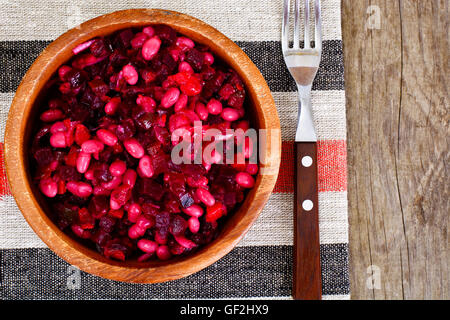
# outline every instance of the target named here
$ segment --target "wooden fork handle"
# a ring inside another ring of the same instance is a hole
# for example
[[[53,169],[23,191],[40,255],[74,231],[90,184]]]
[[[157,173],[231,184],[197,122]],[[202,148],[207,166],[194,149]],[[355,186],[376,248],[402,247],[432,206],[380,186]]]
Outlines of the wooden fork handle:
[[[293,298],[301,300],[321,300],[322,291],[320,257],[318,205],[317,170],[317,142],[295,142],[294,189],[294,228],[293,291]]]

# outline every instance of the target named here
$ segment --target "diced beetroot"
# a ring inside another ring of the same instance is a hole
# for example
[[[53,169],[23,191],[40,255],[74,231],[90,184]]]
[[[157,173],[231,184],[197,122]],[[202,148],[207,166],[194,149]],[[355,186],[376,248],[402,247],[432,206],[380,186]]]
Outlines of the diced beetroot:
[[[95,219],[94,219],[86,208],[80,208],[78,212],[79,218],[79,222],[82,229],[93,229],[95,225]]]
[[[62,180],[69,181],[77,181],[81,179],[81,174],[77,171],[75,167],[66,165],[63,165],[58,168],[58,172],[59,176]]]
[[[127,119],[123,121],[116,127],[115,133],[119,140],[123,141],[128,139],[132,137],[135,133],[136,132],[135,125],[132,119]]]
[[[113,217],[106,215],[104,216],[102,216],[99,221],[99,225],[100,229],[108,233],[110,233],[113,231],[116,221]]]
[[[222,71],[218,71],[207,81],[206,81],[202,95],[206,98],[209,98],[220,89],[226,78],[226,74]],[[221,96],[220,94],[219,92],[219,96]]]
[[[245,97],[242,91],[240,91],[231,95],[227,101],[228,105],[234,108],[241,108],[243,105]]]
[[[194,48],[187,52],[186,59],[186,60],[196,71],[200,71],[202,67],[204,61],[204,57],[203,53],[198,50]]]
[[[68,166],[72,166],[74,167],[76,166],[79,150],[77,147],[73,146],[72,146],[69,151],[67,155],[65,157],[65,162]]]
[[[170,77],[169,78],[169,79],[173,79],[180,87],[181,91],[188,96],[194,96],[200,93],[202,89],[202,85],[199,78],[194,74],[189,73],[185,72],[180,72]]]
[[[115,218],[120,219],[123,217],[124,213],[124,212],[123,208],[121,208],[117,210],[111,210],[107,213],[111,216]]]
[[[54,157],[52,149],[49,147],[39,148],[34,154],[34,157],[37,162],[39,166],[46,166],[50,164],[54,159]]]
[[[122,46],[124,48],[128,48],[131,44],[131,40],[133,39],[134,35],[133,31],[130,29],[126,29],[124,30],[119,32],[119,33],[116,39],[117,39],[118,44]]]
[[[221,88],[219,92],[219,96],[224,100],[228,100],[229,99],[231,95],[235,93],[235,89],[234,88],[231,84],[227,83]]]
[[[171,193],[167,193],[164,199],[164,210],[165,210],[172,214],[176,213],[180,213],[181,211],[179,203],[179,201],[176,197],[176,196]]]
[[[161,185],[154,180],[149,178],[143,178],[139,180],[139,184],[138,189],[140,194],[145,195],[157,201],[161,201],[162,198],[165,192],[165,191]]]
[[[111,194],[111,199],[118,203],[121,207],[122,206],[130,199],[131,194],[131,190],[130,186],[126,185],[123,185],[113,190],[115,191],[113,191]]]
[[[77,124],[75,130],[75,134],[74,138],[76,143],[80,146],[86,141],[90,139],[90,134],[89,130],[85,126],[81,124]]]
[[[180,216],[178,215],[174,215],[171,221],[170,226],[170,232],[175,236],[183,235],[187,228],[187,221]]]
[[[122,249],[117,248],[113,247],[105,247],[103,251],[103,253],[105,256],[105,257],[117,260],[124,261],[125,261],[125,251]]]
[[[96,38],[89,48],[91,53],[96,57],[99,57],[108,55],[110,52],[110,50],[104,38],[98,38],[97,40]]]
[[[157,77],[157,75],[152,70],[146,69],[142,69],[140,72],[142,78],[146,84],[149,84],[154,81]]]
[[[162,40],[165,45],[169,46],[175,43],[176,41],[177,35],[175,30],[170,27],[166,25],[154,25],[153,28],[155,32],[156,35]]]
[[[169,244],[170,253],[174,255],[180,255],[185,252],[185,247],[184,247],[177,242],[175,241],[171,241]]]
[[[170,221],[170,213],[164,211],[159,213],[155,216],[155,226],[161,239],[167,239],[169,231]]]
[[[91,238],[97,246],[103,247],[111,238],[110,234],[100,229],[100,230],[97,231]]]
[[[89,85],[93,91],[97,96],[102,97],[106,95],[108,93],[109,89],[109,88],[102,79],[95,79],[89,82]]]
[[[166,145],[169,143],[169,133],[167,129],[163,127],[158,126],[154,126],[153,130],[156,138],[161,144]]]
[[[104,215],[109,211],[109,206],[108,197],[104,196],[93,196],[89,204],[88,208],[91,213],[93,217],[97,219],[102,217]]]
[[[156,120],[157,116],[153,113],[143,113],[143,114],[136,118],[135,120],[136,126],[140,129],[144,131],[150,130]]]
[[[159,212],[158,208],[154,205],[151,203],[144,203],[142,206],[142,212],[147,215],[154,216]]]

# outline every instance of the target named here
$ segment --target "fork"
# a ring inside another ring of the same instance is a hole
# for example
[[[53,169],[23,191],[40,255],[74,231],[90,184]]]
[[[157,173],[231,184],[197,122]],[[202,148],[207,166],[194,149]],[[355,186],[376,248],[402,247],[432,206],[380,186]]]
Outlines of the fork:
[[[322,38],[320,0],[314,0],[315,26],[315,46],[311,48],[310,37],[310,0],[304,0],[304,47],[300,49],[300,0],[294,0],[294,25],[293,46],[289,48],[289,30],[290,0],[284,0],[282,28],[282,51],[286,65],[297,85],[299,106],[297,128],[295,137],[294,194],[294,248],[293,271],[293,298],[304,300],[321,300],[321,277],[320,254],[318,211],[317,172],[317,138],[314,126],[311,105],[311,87],[320,63],[322,47]]]

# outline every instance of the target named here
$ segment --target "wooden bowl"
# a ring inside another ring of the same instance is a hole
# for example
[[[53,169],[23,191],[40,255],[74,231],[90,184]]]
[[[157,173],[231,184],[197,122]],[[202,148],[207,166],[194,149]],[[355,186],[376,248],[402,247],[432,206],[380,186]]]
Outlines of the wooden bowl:
[[[45,49],[29,69],[18,88],[12,103],[7,123],[5,137],[5,157],[7,174],[12,193],[27,222],[42,240],[59,256],[71,264],[89,273],[113,280],[141,283],[157,283],[184,277],[207,267],[231,251],[245,234],[256,219],[271,194],[277,178],[281,151],[280,125],[275,105],[268,86],[259,71],[247,56],[237,45],[214,28],[195,18],[179,13],[171,11],[147,9],[137,9],[114,12],[88,21],[62,35]],[[72,50],[76,45],[98,36],[107,35],[124,28],[145,26],[152,24],[166,24],[196,41],[209,47],[241,76],[246,86],[254,125],[260,129],[271,129],[272,139],[267,139],[266,148],[260,151],[260,157],[264,158],[266,163],[260,166],[264,174],[258,174],[255,187],[250,191],[240,209],[230,217],[223,227],[218,238],[191,255],[172,259],[168,261],[157,261],[142,263],[135,261],[120,262],[107,259],[100,254],[84,246],[61,231],[49,218],[45,212],[47,209],[44,200],[34,185],[30,183],[29,156],[28,150],[32,127],[37,115],[37,109],[43,87],[60,66],[72,57]]]

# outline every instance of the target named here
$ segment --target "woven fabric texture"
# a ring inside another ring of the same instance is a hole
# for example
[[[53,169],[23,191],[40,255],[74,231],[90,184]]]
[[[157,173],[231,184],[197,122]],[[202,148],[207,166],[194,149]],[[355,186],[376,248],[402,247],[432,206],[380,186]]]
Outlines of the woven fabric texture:
[[[234,0],[220,1],[159,0],[90,1],[46,0],[3,0],[0,5],[0,235],[0,299],[166,299],[191,298],[196,299],[245,298],[291,299],[292,280],[293,216],[293,145],[297,113],[297,97],[295,84],[285,66],[281,53],[280,32],[283,0],[251,1]],[[80,271],[59,258],[40,240],[26,223],[11,194],[6,178],[3,160],[4,131],[8,113],[15,91],[27,69],[46,46],[64,32],[84,21],[106,13],[129,8],[162,8],[186,13],[202,20],[216,28],[238,44],[258,67],[269,85],[278,108],[282,130],[282,163],[276,187],[261,215],[246,236],[233,251],[213,265],[186,278],[161,284],[148,285],[121,283],[100,278]],[[322,0],[322,13],[324,38],[322,60],[313,88],[312,99],[314,118],[318,139],[319,205],[323,299],[346,299],[350,298],[348,272],[348,242],[345,96],[339,0]]]

